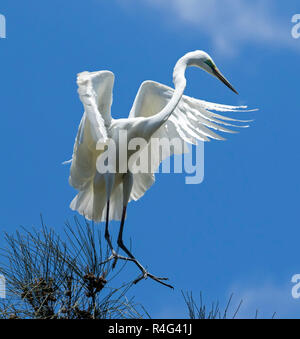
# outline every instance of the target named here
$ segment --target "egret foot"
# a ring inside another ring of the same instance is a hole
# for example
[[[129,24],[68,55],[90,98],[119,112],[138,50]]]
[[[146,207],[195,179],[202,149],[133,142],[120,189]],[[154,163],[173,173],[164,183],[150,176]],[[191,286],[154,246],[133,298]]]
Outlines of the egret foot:
[[[100,264],[104,264],[112,260],[114,260],[112,267],[114,268],[118,260],[130,261],[136,264],[139,269],[140,269],[142,273],[143,274],[133,281],[134,284],[136,284],[142,280],[148,278],[148,277],[157,282],[163,285],[172,289],[174,289],[174,287],[164,282],[165,281],[169,280],[168,278],[158,277],[157,277],[150,273],[134,258],[133,258],[122,256],[113,251],[112,255],[109,258]]]
[[[169,280],[168,278],[158,277],[155,276],[149,273],[148,271],[144,270],[142,275],[136,279],[133,283],[136,284],[140,281],[144,279],[147,279],[148,277],[163,285],[172,289],[174,289],[174,287],[173,286],[168,284],[163,281],[165,281]]]

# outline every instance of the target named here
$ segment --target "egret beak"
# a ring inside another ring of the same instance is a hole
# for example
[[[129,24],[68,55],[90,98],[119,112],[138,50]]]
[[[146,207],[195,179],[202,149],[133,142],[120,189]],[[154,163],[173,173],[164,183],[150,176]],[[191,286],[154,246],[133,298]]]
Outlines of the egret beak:
[[[213,70],[213,74],[228,87],[235,93],[238,94],[238,93],[225,77],[224,77],[217,67],[216,66]]]

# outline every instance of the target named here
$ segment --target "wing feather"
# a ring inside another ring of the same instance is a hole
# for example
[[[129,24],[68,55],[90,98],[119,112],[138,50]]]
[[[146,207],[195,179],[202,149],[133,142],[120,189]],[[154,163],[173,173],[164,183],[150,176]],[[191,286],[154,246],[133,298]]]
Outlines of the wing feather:
[[[181,138],[184,142],[183,153],[188,150],[186,143],[197,145],[197,141],[210,141],[211,139],[224,140],[224,137],[213,131],[225,133],[238,133],[226,127],[243,128],[249,127],[248,123],[253,120],[243,120],[225,116],[215,112],[249,112],[246,106],[235,106],[225,105],[208,102],[190,97],[184,95],[168,120],[152,137],[161,138],[168,137],[170,141],[174,138]],[[129,117],[149,117],[155,115],[163,109],[171,99],[174,93],[174,89],[156,82],[150,81],[145,81],[141,86],[136,97],[131,111]],[[167,157],[173,154],[173,149],[171,149],[171,154],[153,155],[151,161],[153,168],[157,168],[161,162]],[[151,140],[148,146],[148,153],[151,146]]]
[[[190,97],[184,95],[166,124],[168,127],[171,123],[175,125],[178,136],[182,137],[186,142],[191,142],[194,138],[205,141],[209,139],[224,140],[224,138],[210,129],[226,133],[237,133],[235,131],[222,126],[241,128],[249,127],[249,124],[241,125],[238,123],[247,123],[253,120],[242,120],[229,117],[209,111],[211,110],[219,112],[249,112],[246,106],[236,106],[224,105],[208,102]],[[150,81],[146,81],[141,85],[129,116],[132,117],[148,117],[154,115],[164,108],[171,99],[174,93],[174,89],[156,82]]]
[[[95,174],[96,168],[96,160],[99,153],[96,149],[96,145],[98,141],[106,141],[108,137],[107,134],[107,128],[111,122],[111,116],[110,112],[112,101],[112,93],[114,81],[114,76],[112,72],[106,71],[98,72],[85,72],[78,74],[77,83],[79,96],[85,110],[79,126],[74,146],[69,181],[72,186],[79,190],[83,190],[89,185]]]

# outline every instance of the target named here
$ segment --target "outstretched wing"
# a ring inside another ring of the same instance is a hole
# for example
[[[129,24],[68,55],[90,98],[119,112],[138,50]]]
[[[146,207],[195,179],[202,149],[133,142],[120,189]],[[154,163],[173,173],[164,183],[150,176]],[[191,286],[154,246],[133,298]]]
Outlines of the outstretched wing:
[[[186,143],[195,144],[196,146],[198,140],[203,141],[210,141],[210,139],[225,140],[224,137],[213,131],[231,133],[237,133],[226,127],[248,127],[248,125],[234,124],[235,123],[246,123],[252,120],[239,120],[221,115],[215,112],[237,112],[246,110],[247,106],[231,106],[212,103],[197,99],[184,95],[168,120],[163,126],[159,128],[153,136],[153,138],[168,138],[170,141],[176,138],[180,138],[184,141],[181,153],[177,149],[177,154],[188,152],[188,148]],[[156,82],[150,81],[145,81],[141,86],[136,97],[131,111],[129,117],[149,117],[155,115],[163,109],[171,99],[174,93],[174,89]],[[174,149],[172,148],[164,154],[163,152],[152,154],[151,163],[152,168],[157,169],[162,161],[174,153]],[[133,191],[131,198],[135,200],[144,193],[141,193],[148,188],[142,189],[140,182],[139,188]],[[149,172],[149,182],[154,181],[154,175]],[[150,155],[151,141],[145,151]],[[146,181],[139,177],[137,181],[143,182]],[[139,194],[135,193],[138,190]]]
[[[161,127],[158,134],[162,133],[165,137],[163,130],[170,128],[173,132],[169,137],[180,137],[185,141],[192,144],[197,144],[197,140],[206,141],[210,141],[210,139],[225,140],[223,137],[212,131],[212,129],[220,132],[233,133],[237,133],[223,126],[236,127],[250,127],[247,125],[236,125],[232,122],[241,122],[246,123],[250,120],[239,120],[220,115],[210,111],[233,112],[245,111],[246,106],[231,106],[212,103],[190,97],[184,95],[167,122]],[[130,117],[149,117],[155,115],[163,109],[171,99],[174,93],[174,89],[156,82],[150,81],[146,81],[141,86],[135,99],[132,109],[130,113]]]
[[[96,145],[98,141],[106,142],[107,138],[107,128],[111,122],[111,115],[112,93],[114,81],[114,73],[107,71],[101,71],[99,72],[85,72],[78,74],[77,80],[79,97],[82,102],[85,111],[80,123],[74,146],[69,181],[74,188],[81,190],[88,184],[94,176],[96,169],[96,161],[99,151],[96,151]]]

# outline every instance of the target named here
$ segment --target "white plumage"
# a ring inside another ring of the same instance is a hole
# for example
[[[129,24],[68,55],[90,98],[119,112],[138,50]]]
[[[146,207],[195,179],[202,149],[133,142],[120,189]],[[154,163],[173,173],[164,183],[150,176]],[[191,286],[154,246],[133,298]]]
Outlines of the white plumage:
[[[84,107],[85,112],[80,123],[74,147],[69,181],[72,186],[80,191],[71,204],[71,208],[88,218],[97,221],[104,221],[106,217],[106,205],[107,197],[104,176],[98,173],[96,169],[96,161],[102,152],[96,150],[96,146],[99,141],[105,143],[110,138],[116,138],[117,132],[122,129],[128,132],[128,143],[131,138],[142,137],[149,142],[147,147],[151,148],[151,138],[180,138],[188,143],[197,144],[197,140],[210,141],[210,139],[225,140],[218,132],[235,133],[229,127],[248,127],[248,125],[238,125],[232,124],[238,122],[246,123],[249,121],[234,119],[221,115],[215,112],[236,112],[247,109],[245,106],[231,106],[212,103],[186,96],[182,94],[173,110],[167,112],[168,117],[161,115],[161,120],[155,120],[171,100],[177,97],[174,89],[159,83],[151,81],[143,82],[136,97],[128,119],[112,119],[111,114],[112,95],[114,80],[114,74],[109,71],[101,71],[97,72],[83,72],[78,75],[77,83],[79,95]],[[195,59],[195,54],[200,54],[197,66],[203,68],[210,73],[214,72],[207,68],[205,61],[211,60],[207,54],[199,51],[189,53],[179,60],[174,70],[174,82],[181,90],[185,85],[184,71],[186,67],[192,65],[188,60]],[[123,205],[123,190],[122,175],[116,173],[114,183],[110,198],[110,219],[121,220]],[[135,173],[133,177],[133,184],[130,194],[130,200],[138,200],[151,186],[155,180],[154,173]],[[171,153],[160,156],[151,155],[152,168],[157,168],[162,160]]]
[[[209,55],[202,51],[195,51],[187,54],[178,60],[174,68],[173,79],[175,89],[153,81],[145,81],[140,87],[129,115],[128,119],[112,119],[111,114],[112,95],[114,80],[114,75],[111,71],[88,72],[79,73],[77,81],[79,95],[84,107],[84,113],[80,123],[72,155],[69,183],[79,191],[69,207],[88,218],[97,222],[106,221],[105,236],[112,252],[111,259],[133,260],[142,272],[142,276],[137,281],[148,276],[157,281],[167,286],[172,287],[163,282],[164,278],[158,278],[148,273],[125,246],[122,239],[128,201],[140,199],[155,181],[154,172],[162,161],[175,151],[151,153],[151,145],[155,138],[171,140],[179,137],[184,143],[197,144],[197,141],[225,140],[218,132],[229,133],[235,133],[230,127],[249,127],[238,123],[246,123],[250,120],[240,120],[224,116],[217,112],[237,112],[245,110],[245,106],[232,106],[216,104],[193,98],[183,95],[186,86],[185,71],[188,66],[196,66],[216,77],[237,94],[232,86],[221,73]],[[96,164],[104,157],[105,151],[96,146],[107,145],[111,139],[115,142],[117,154],[122,153],[118,143],[120,131],[126,131],[127,137],[127,145],[136,138],[143,138],[145,145],[138,153],[147,152],[151,157],[149,170],[145,173],[133,173],[129,170],[124,173],[118,169],[127,167],[129,158],[137,152],[132,150],[118,162],[116,173],[103,173],[97,170]],[[118,255],[114,250],[110,239],[108,227],[109,220],[121,220],[121,224],[118,239],[118,245],[128,255],[129,259]],[[185,152],[188,147],[183,147],[179,152]]]

